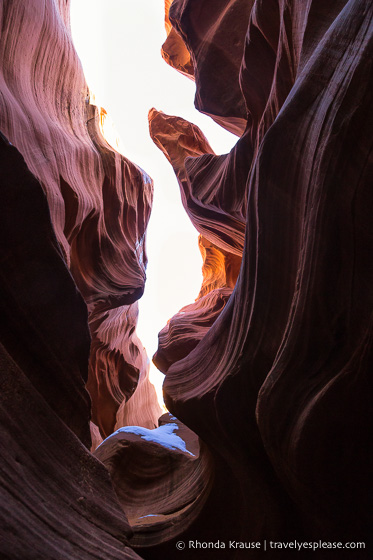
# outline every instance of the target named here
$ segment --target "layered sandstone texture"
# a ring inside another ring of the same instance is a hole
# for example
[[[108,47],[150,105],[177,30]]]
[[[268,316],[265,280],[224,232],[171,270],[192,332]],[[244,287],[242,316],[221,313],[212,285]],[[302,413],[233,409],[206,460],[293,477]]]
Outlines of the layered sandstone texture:
[[[95,456],[107,467],[120,503],[125,510],[134,533],[130,543],[134,548],[146,545],[147,553],[151,558],[154,553],[153,549],[165,541],[173,541],[173,546],[169,551],[170,555],[175,549],[174,539],[198,517],[208,495],[213,473],[210,454],[205,446],[199,442],[198,437],[175,417],[167,413],[160,417],[158,427],[151,430],[136,426],[130,426],[121,428],[105,440],[95,452]]]
[[[101,559],[124,560],[139,558],[127,545],[132,531],[114,492],[107,471],[89,452],[90,438],[89,430],[90,400],[84,384],[87,379],[90,338],[87,319],[87,308],[66,266],[60,246],[53,230],[46,196],[40,184],[29,170],[20,152],[1,135],[0,142],[0,187],[2,199],[0,221],[1,291],[0,340],[0,557],[5,560],[38,559]]]
[[[287,540],[368,541],[372,530],[372,396],[372,350],[373,268],[371,262],[373,239],[371,212],[373,205],[372,102],[373,4],[359,0],[324,2],[221,0],[174,0],[166,9],[168,20],[183,42],[180,59],[189,51],[196,83],[196,107],[239,136],[236,146],[227,155],[215,155],[200,130],[187,121],[152,110],[149,115],[150,134],[173,166],[179,183],[183,204],[195,227],[214,249],[242,260],[239,273],[232,276],[231,294],[218,310],[214,299],[202,310],[203,296],[182,309],[161,332],[155,361],[166,373],[164,391],[167,408],[199,436],[209,451],[213,476],[199,513],[177,537],[181,540],[218,541]],[[146,549],[149,528],[144,524],[142,553],[146,559],[172,555],[173,542]],[[205,558],[247,558],[248,550],[203,550]],[[369,558],[368,549],[344,551],[347,558]],[[225,263],[215,259],[214,279],[224,278]],[[338,551],[316,551],[316,558],[338,558]],[[179,71],[175,49],[168,58]],[[187,547],[182,555],[195,558],[196,551]],[[265,555],[263,550],[252,552],[254,559]],[[141,530],[137,524],[137,542],[141,542]],[[202,316],[213,319],[204,324]]]
[[[343,558],[370,559],[369,541],[372,530],[372,419],[373,233],[372,228],[373,188],[372,125],[373,5],[364,0],[265,0],[166,0],[167,37],[162,55],[170,64],[196,82],[196,107],[239,137],[230,154],[216,155],[200,130],[183,119],[152,110],[149,117],[151,135],[174,168],[186,212],[200,234],[199,242],[203,260],[203,284],[195,302],[188,302],[160,333],[155,361],[166,374],[164,393],[170,413],[159,419],[147,375],[148,361],[136,336],[137,302],[144,288],[146,258],[144,236],[150,209],[152,185],[145,173],[107,146],[99,130],[100,111],[86,102],[86,84],[72,44],[68,24],[68,2],[60,0],[5,0],[0,6],[0,117],[1,257],[1,390],[0,394],[1,496],[1,557],[7,560],[120,559],[141,557],[150,560],[199,557],[188,541],[226,542],[226,549],[209,548],[199,552],[205,559],[289,558],[289,551],[264,552],[263,541],[317,541],[366,542],[366,549],[343,549]],[[311,554],[318,559],[341,559],[341,550],[319,550]],[[229,541],[262,542],[261,549],[228,548]],[[88,453],[91,404],[86,387],[92,396],[94,455]],[[179,540],[188,543],[181,553],[174,547]]]
[[[108,145],[100,132],[101,111],[89,103],[88,92],[80,62],[73,47],[69,27],[69,2],[47,0],[3,1],[0,14],[2,23],[0,51],[1,92],[0,101],[0,129],[8,140],[20,151],[30,171],[40,182],[47,197],[53,227],[64,259],[88,307],[92,340],[87,387],[92,400],[92,420],[104,438],[112,432],[117,422],[117,412],[133,394],[140,380],[152,392],[148,379],[148,361],[135,331],[138,313],[137,302],[144,289],[146,263],[145,232],[151,209],[153,187],[151,179],[139,168]],[[148,406],[143,408],[135,423],[155,426],[160,412],[154,391]]]
[[[154,429],[161,413],[154,390],[148,379],[149,361],[135,331],[138,313],[137,302],[144,289],[146,263],[145,234],[151,207],[153,187],[151,180],[141,169],[108,146],[100,131],[101,110],[90,104],[82,68],[72,43],[69,25],[69,2],[64,0],[6,0],[0,4],[0,106],[1,270],[1,364],[0,557],[6,559],[39,559],[138,558],[127,544],[132,531],[114,492],[107,471],[88,451],[92,442],[94,448],[119,425],[129,422]],[[137,403],[126,409],[132,397]]]
[[[173,317],[169,321],[159,334],[158,350],[153,357],[153,361],[159,370],[166,374],[169,366],[187,356],[205,335],[218,317],[231,296],[239,271],[241,259],[235,255],[223,251],[203,237],[199,235],[199,246],[203,261],[202,271],[203,275],[203,281],[200,292],[194,303],[185,306]]]

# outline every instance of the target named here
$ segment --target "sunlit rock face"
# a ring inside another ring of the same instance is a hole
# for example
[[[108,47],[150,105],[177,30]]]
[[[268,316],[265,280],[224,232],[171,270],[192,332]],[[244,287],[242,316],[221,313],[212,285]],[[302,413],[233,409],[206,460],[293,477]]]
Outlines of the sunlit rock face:
[[[162,46],[161,53],[165,61],[171,66],[189,78],[194,79],[194,67],[191,60],[191,56],[183,40],[177,31],[172,26],[169,17],[170,8],[173,0],[165,0],[165,26],[167,34],[167,38],[165,42]]]
[[[199,294],[195,302],[184,307],[173,317],[159,334],[158,350],[153,357],[153,363],[165,374],[170,365],[187,356],[205,335],[220,314],[229,299],[235,284],[242,259],[231,253],[225,253],[200,235],[199,240],[199,246],[203,260],[203,283]]]
[[[0,14],[2,25],[0,52],[1,66],[0,129],[23,156],[29,169],[41,184],[47,196],[53,227],[65,260],[88,307],[92,342],[88,382],[87,386],[92,400],[92,419],[104,438],[115,429],[117,409],[132,396],[140,378],[147,379],[147,359],[142,345],[135,333],[137,318],[137,300],[143,294],[147,259],[145,251],[145,232],[150,213],[153,189],[152,181],[142,170],[110,147],[100,132],[100,110],[88,103],[87,88],[80,62],[73,47],[69,27],[69,2],[45,0],[17,1],[4,1]],[[156,425],[160,409],[154,414],[153,404],[145,415]],[[152,401],[157,403],[154,391]]]
[[[368,542],[372,527],[372,451],[369,443],[372,439],[372,265],[373,238],[371,221],[373,165],[371,137],[372,107],[372,54],[373,5],[361,0],[326,2],[221,2],[174,0],[168,17],[191,54],[197,86],[196,105],[225,126],[239,113],[242,137],[227,156],[215,156],[191,125],[180,119],[150,112],[150,134],[174,166],[189,217],[204,236],[217,247],[243,254],[241,269],[233,292],[209,329],[183,353],[170,350],[183,344],[177,327],[183,318],[175,316],[160,334],[161,353],[169,348],[164,387],[165,400],[170,411],[201,437],[212,455],[214,478],[205,502],[195,521],[177,536],[181,540],[288,540],[292,538],[349,542],[359,540]],[[247,558],[247,550],[204,550],[204,558]],[[147,559],[170,555],[174,542],[140,550]],[[229,33],[234,29],[239,37],[232,55],[210,58],[213,52],[232,52]],[[195,336],[193,322],[184,325],[186,343]],[[346,551],[347,558],[369,558],[367,551]],[[315,552],[317,558],[340,557],[331,550]],[[185,548],[184,557],[193,558],[196,550]],[[253,552],[253,557],[265,556],[264,550]],[[221,224],[229,220],[228,234]],[[142,540],[137,526],[137,543]],[[242,38],[243,14],[246,20]]]

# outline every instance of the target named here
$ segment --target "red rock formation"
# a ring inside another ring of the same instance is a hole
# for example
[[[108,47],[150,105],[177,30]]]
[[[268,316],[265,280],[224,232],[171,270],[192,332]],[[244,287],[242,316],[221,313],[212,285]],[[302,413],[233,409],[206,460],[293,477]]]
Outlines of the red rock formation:
[[[162,411],[157,399],[154,398],[154,387],[149,380],[149,372],[150,362],[146,357],[146,364],[144,363],[142,367],[140,376],[136,390],[131,398],[127,401],[123,400],[117,411],[115,429],[116,430],[124,426],[130,426],[135,425],[150,429],[154,428],[158,425],[154,422],[154,418],[160,418]],[[142,355],[145,358],[144,352]]]
[[[11,0],[3,2],[1,14],[2,28],[0,51],[0,129],[21,152],[30,170],[41,183],[47,195],[54,230],[75,281],[89,308],[91,331],[93,339],[88,385],[93,403],[93,419],[104,437],[114,430],[118,406],[133,394],[140,376],[145,377],[139,366],[143,350],[134,333],[136,311],[118,313],[117,308],[129,308],[143,293],[147,258],[144,247],[146,230],[152,199],[152,181],[142,170],[112,149],[100,134],[100,112],[87,102],[87,88],[81,66],[72,44],[69,27],[69,2],[45,0]]]
[[[205,137],[198,127],[181,118],[166,115],[162,112],[152,109],[149,113],[149,128],[152,139],[165,155],[172,165],[179,183],[183,205],[193,224],[202,236],[221,249],[241,256],[243,250],[246,215],[246,202],[245,198],[247,177],[251,162],[247,150],[247,134],[242,138],[229,154],[222,156],[216,156]]]
[[[174,316],[170,320],[159,334],[159,343],[157,352],[153,357],[153,363],[165,374],[171,364],[178,361],[187,356],[204,336],[220,314],[227,302],[233,290],[241,263],[241,259],[235,255],[221,251],[200,235],[199,246],[203,260],[203,283],[199,294],[195,302],[184,307]]]
[[[18,151],[2,135],[0,142],[1,201],[0,237],[1,259],[1,341],[10,355],[40,394],[50,405],[56,414],[79,438],[85,444],[89,444],[89,433],[90,401],[84,386],[86,380],[90,340],[88,328],[86,307],[63,261],[62,254],[52,228],[45,196],[38,182],[29,171]]]
[[[122,428],[106,439],[93,454],[107,467],[120,502],[126,510],[135,535],[131,541],[132,546],[153,547],[174,537],[196,518],[203,505],[211,483],[212,474],[210,457],[206,448],[200,448],[197,436],[170,414],[165,414],[159,420],[159,427],[152,430],[131,426]]]
[[[162,56],[169,65],[176,69],[187,77],[194,78],[194,69],[189,52],[183,40],[176,30],[171,25],[169,17],[169,11],[173,0],[165,0],[165,26],[167,34],[167,38],[161,49]]]
[[[167,417],[157,430],[127,426],[105,440],[94,453],[109,469],[119,499],[113,493],[104,468],[79,441],[89,444],[89,402],[83,385],[87,376],[88,338],[86,310],[63,260],[60,246],[89,308],[93,341],[91,392],[101,399],[94,418],[104,435],[138,411],[123,408],[123,396],[129,397],[140,374],[142,395],[147,396],[146,361],[131,330],[120,329],[124,315],[129,326],[135,324],[136,300],[142,292],[146,258],[143,243],[152,187],[143,172],[107,147],[97,130],[98,113],[80,95],[86,89],[66,25],[68,2],[14,0],[1,4],[0,127],[7,134],[45,190],[57,239],[53,232],[43,192],[15,148],[1,142],[1,186],[7,209],[0,221],[2,306],[1,330],[0,463],[3,474],[0,490],[1,554],[6,559],[137,558],[127,545],[131,531],[119,504],[126,509],[135,533],[133,544],[145,559],[175,558],[175,541],[261,541],[261,548],[250,551],[256,560],[270,555],[262,548],[265,541],[369,541],[372,527],[372,384],[372,219],[372,65],[373,5],[362,0],[339,0],[335,2],[174,0],[169,9],[170,22],[190,53],[196,79],[198,107],[241,136],[230,154],[216,156],[199,130],[186,121],[151,111],[151,135],[172,163],[180,184],[184,207],[204,239],[204,283],[197,302],[171,321],[161,343],[166,373],[164,392],[168,407],[180,420]],[[228,547],[204,549],[203,558],[247,559],[248,550]],[[371,558],[368,550],[345,549],[343,555],[350,560]],[[340,558],[340,551],[315,551],[315,559]],[[213,315],[211,311],[223,289],[227,298]],[[183,558],[196,558],[196,549],[185,547]],[[179,38],[171,58],[178,66]],[[179,70],[189,67],[184,49]],[[288,551],[279,551],[275,558],[289,558]],[[61,72],[50,71],[52,59]]]
[[[103,440],[100,433],[99,428],[92,422],[90,422],[90,431],[92,444],[91,442],[91,452],[92,452],[101,444]]]
[[[72,44],[69,28],[69,2],[45,0],[11,0],[0,3],[0,128],[13,146],[1,138],[1,285],[2,289],[0,330],[1,356],[0,436],[1,457],[0,556],[5,559],[36,558],[40,559],[139,558],[127,545],[132,532],[113,491],[106,470],[89,454],[91,402],[84,386],[88,375],[89,342],[88,318],[92,328],[93,341],[88,382],[93,396],[101,398],[99,410],[94,402],[94,422],[100,425],[103,435],[117,424],[116,411],[121,404],[121,419],[126,418],[123,401],[131,396],[140,378],[142,395],[146,397],[148,408],[137,413],[137,421],[156,422],[159,410],[155,393],[148,380],[146,355],[134,332],[137,317],[136,302],[143,292],[146,261],[144,243],[152,196],[152,182],[143,171],[110,148],[99,132],[100,111],[87,103],[87,89],[80,63]],[[91,423],[95,446],[100,441],[95,424]],[[101,400],[105,390],[108,395],[106,403]]]
[[[373,6],[361,0],[335,2],[254,2],[248,24],[244,48],[235,54],[233,67],[240,67],[240,80],[229,80],[232,67],[223,56],[213,66],[208,56],[221,41],[229,49],[228,31],[241,25],[242,18],[229,27],[223,25],[230,2],[174,0],[169,18],[193,54],[198,98],[203,109],[214,117],[230,117],[237,106],[226,102],[224,85],[243,95],[248,115],[245,133],[220,167],[218,156],[184,153],[177,134],[188,127],[185,121],[157,115],[159,128],[153,136],[172,162],[179,180],[201,204],[195,206],[194,224],[201,224],[214,202],[224,216],[231,215],[232,201],[245,219],[246,231],[241,272],[228,303],[203,338],[184,358],[168,366],[164,389],[167,407],[202,438],[212,453],[215,474],[210,493],[196,521],[179,534],[180,539],[286,540],[290,538],[337,541],[368,541],[371,532],[372,466],[372,397],[370,375],[372,364],[372,269],[369,256],[373,248],[371,213],[373,166],[371,142],[372,105],[372,59]],[[246,558],[247,551],[218,551],[222,558]],[[165,543],[146,556],[154,559],[171,552]],[[209,230],[214,232],[218,248],[225,239],[210,219]],[[347,558],[369,558],[369,551],[346,551]],[[209,27],[211,21],[222,22],[221,35],[216,34],[217,26]],[[216,550],[206,552],[207,558],[216,558]],[[196,551],[186,549],[184,555],[191,558]],[[205,88],[197,82],[202,75],[207,84]],[[221,196],[229,186],[231,195]],[[316,557],[327,558],[321,550]]]
[[[40,184],[30,172],[18,150],[0,137],[0,187],[2,203],[0,207],[0,283],[2,296],[0,300],[0,472],[0,557],[5,560],[18,560],[25,558],[72,560],[78,558],[83,560],[96,559],[127,560],[139,558],[127,545],[131,529],[113,491],[107,472],[79,440],[89,445],[90,400],[84,386],[87,375],[89,348],[89,336],[86,307],[67,268],[52,227],[47,201]]]
[[[247,110],[243,93],[240,87],[239,80],[242,55],[249,20],[255,0],[206,0],[196,3],[190,0],[173,0],[167,14],[167,7],[170,2],[166,2],[166,24],[168,18],[178,36],[182,38],[189,52],[193,63],[196,86],[195,106],[198,110],[209,115],[218,123],[233,133],[240,136],[245,131],[247,116]],[[183,47],[180,41],[174,46],[172,60],[182,57]]]
[[[102,435],[106,437],[112,433],[115,425],[119,421],[119,427],[126,425],[129,416],[131,419],[130,424],[134,424],[152,428],[156,426],[156,419],[162,414],[156,398],[154,388],[150,383],[148,377],[148,360],[143,346],[137,336],[135,330],[138,317],[138,306],[137,302],[131,305],[107,310],[94,310],[90,315],[90,329],[92,336],[90,364],[90,374],[87,384],[87,388],[92,398],[92,416]],[[119,420],[116,415],[121,406],[121,411]],[[141,387],[141,391],[137,395],[138,387],[138,382]],[[131,410],[126,411],[127,403]],[[128,403],[135,398],[136,402]]]

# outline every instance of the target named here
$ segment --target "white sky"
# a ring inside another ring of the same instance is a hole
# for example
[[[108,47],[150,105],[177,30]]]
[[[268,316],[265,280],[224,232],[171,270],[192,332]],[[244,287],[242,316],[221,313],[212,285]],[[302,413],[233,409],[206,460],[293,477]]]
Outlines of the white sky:
[[[216,153],[227,153],[236,142],[237,138],[194,109],[195,84],[168,66],[163,60],[160,53],[161,46],[166,37],[164,26],[164,0],[71,0],[71,24],[74,43],[83,66],[87,82],[96,99],[96,103],[104,108],[113,122],[124,155],[144,169],[154,179],[154,202],[147,234],[148,269],[145,293],[139,302],[140,314],[137,332],[151,358],[157,348],[159,331],[163,328],[169,318],[185,305],[193,302],[198,294],[202,280],[201,271],[202,262],[197,243],[198,235],[182,207],[178,185],[171,166],[149,137],[147,113],[152,106],[168,114],[180,116],[198,125],[205,134]],[[160,397],[164,377],[152,363],[150,375]]]

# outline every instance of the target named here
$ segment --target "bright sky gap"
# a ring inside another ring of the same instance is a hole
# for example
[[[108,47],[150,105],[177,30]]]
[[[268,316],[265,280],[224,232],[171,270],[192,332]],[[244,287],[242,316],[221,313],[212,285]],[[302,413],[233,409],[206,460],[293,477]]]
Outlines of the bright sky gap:
[[[171,166],[149,137],[147,116],[150,108],[154,107],[168,114],[180,116],[198,125],[205,134],[217,154],[227,153],[236,142],[237,138],[194,109],[195,84],[168,66],[163,60],[160,53],[161,46],[166,37],[164,26],[164,0],[143,0],[137,3],[126,0],[71,0],[71,25],[74,44],[82,63],[87,82],[97,104],[106,110],[121,141],[117,149],[147,172],[154,181],[154,201],[147,234],[147,247],[148,263],[145,293],[139,302],[140,314],[137,332],[146,349],[150,360],[157,348],[158,333],[180,308],[194,301],[198,294],[202,280],[201,269],[202,261],[198,248],[198,233],[190,222],[182,206],[177,182]],[[150,376],[161,401],[162,397],[161,386],[165,377],[151,364]]]

